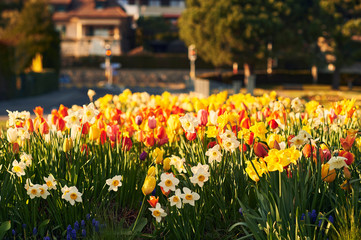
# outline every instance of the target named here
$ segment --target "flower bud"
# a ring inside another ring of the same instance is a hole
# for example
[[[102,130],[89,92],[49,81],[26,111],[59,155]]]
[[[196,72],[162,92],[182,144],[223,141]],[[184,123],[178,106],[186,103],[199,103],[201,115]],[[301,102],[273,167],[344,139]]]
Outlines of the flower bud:
[[[200,123],[199,125],[202,126],[206,126],[208,121],[208,114],[206,110],[202,109],[198,111],[197,116],[198,119]]]
[[[63,151],[65,152],[69,152],[73,147],[73,140],[70,138],[65,138],[64,140],[63,147]]]
[[[255,155],[259,157],[263,157],[262,158],[267,156],[268,154],[268,148],[266,144],[260,142],[256,142],[253,147]]]
[[[344,170],[344,174],[345,178],[349,180],[350,178],[351,180],[351,174],[349,170],[345,165],[343,169]]]
[[[156,124],[157,124],[156,120],[154,116],[150,116],[148,119],[148,126],[151,130],[152,129],[156,128]]]
[[[144,195],[148,195],[148,194],[152,193],[152,192],[155,188],[156,184],[156,180],[154,176],[147,176],[145,179],[144,183],[142,187],[142,191]]]
[[[323,181],[329,182],[329,183],[334,181],[336,177],[336,173],[335,169],[332,169],[330,172],[329,167],[331,165],[327,164],[325,164],[322,166],[321,173],[321,177]]]
[[[49,126],[47,122],[45,120],[44,122],[40,124],[40,129],[39,129],[41,134],[44,135],[49,133]]]
[[[163,170],[165,171],[169,171],[171,167],[170,165],[171,159],[169,158],[165,158],[163,161]]]
[[[17,140],[18,136],[17,129],[15,128],[9,128],[7,131],[7,139],[9,143],[15,143]]]
[[[147,174],[147,176],[153,176],[154,177],[155,176],[155,172],[156,170],[154,166],[153,166],[149,168]]]
[[[143,151],[140,155],[139,158],[142,162],[143,161],[147,158],[148,153],[147,155],[147,152]]]
[[[153,150],[152,155],[152,156],[154,160],[155,164],[161,164],[163,160],[163,151],[157,147],[157,148]]]
[[[142,124],[142,117],[139,115],[138,114],[135,118],[135,122],[138,126]]]

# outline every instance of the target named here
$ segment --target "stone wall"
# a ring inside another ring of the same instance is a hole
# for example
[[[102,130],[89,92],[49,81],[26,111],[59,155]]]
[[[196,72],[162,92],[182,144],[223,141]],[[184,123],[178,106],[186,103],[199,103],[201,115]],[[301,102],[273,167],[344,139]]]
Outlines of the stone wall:
[[[153,70],[145,69],[118,69],[115,73],[113,80],[114,84],[124,87],[163,87],[179,89],[185,88],[189,78],[189,70],[167,69],[151,69]],[[69,76],[72,82],[68,85],[80,87],[86,86],[87,87],[98,86],[107,82],[103,69],[85,68],[66,68],[61,70],[61,74],[64,74]],[[209,70],[200,70],[196,72],[198,73],[209,72]]]

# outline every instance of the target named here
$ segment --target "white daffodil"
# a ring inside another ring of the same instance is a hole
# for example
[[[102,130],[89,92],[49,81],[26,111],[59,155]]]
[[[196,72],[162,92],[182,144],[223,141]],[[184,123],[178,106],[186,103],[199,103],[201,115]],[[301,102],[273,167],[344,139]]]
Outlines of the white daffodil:
[[[50,195],[49,191],[48,193],[48,188],[47,184],[42,184],[44,185],[38,185],[38,188],[40,196],[41,197],[44,199],[46,199],[48,195]]]
[[[37,184],[35,185],[29,186],[28,190],[27,188],[27,194],[31,197],[29,198],[34,199],[36,197],[40,197],[40,191],[38,187],[40,186]]]
[[[227,129],[224,133],[220,135],[221,139],[225,141],[228,140],[237,140],[236,136],[233,131],[231,131]]]
[[[297,136],[298,136],[306,141],[306,140],[311,139],[312,139],[312,137],[308,132],[304,130],[300,130]]]
[[[161,182],[158,184],[161,188],[162,187],[164,192],[168,192],[169,190],[174,191],[175,191],[175,187],[179,184],[179,180],[171,173],[162,173],[161,176]]]
[[[155,208],[150,208],[148,209],[152,212],[152,216],[155,217],[157,222],[160,222],[162,217],[168,216],[166,215],[168,214],[164,212],[164,209],[162,209],[160,203],[157,203]]]
[[[193,177],[190,177],[190,181],[194,184],[198,184],[201,188],[202,186],[203,188],[204,182],[208,181],[208,179],[210,175],[210,173],[203,168],[198,168],[198,169],[196,173],[195,172]]]
[[[34,185],[29,178],[25,180],[27,181],[26,182],[24,188],[27,190]]]
[[[294,98],[291,102],[291,108],[296,112],[302,111],[301,110],[303,106],[301,100],[297,97],[298,98]]]
[[[240,143],[238,140],[226,139],[224,140],[222,140],[222,145],[225,150],[229,152],[229,151],[233,152],[235,149],[239,147]]]
[[[24,164],[28,167],[31,166],[32,162],[32,156],[30,154],[22,153],[20,157],[21,162],[26,163]]]
[[[64,199],[68,201],[71,205],[74,205],[76,201],[77,202],[82,202],[82,198],[81,197],[82,195],[75,186],[73,186],[69,188],[67,193],[65,194]]]
[[[95,118],[99,113],[99,112],[95,107],[93,103],[90,103],[88,106],[84,105],[83,104],[82,117],[82,123],[88,122],[92,124],[95,122]]]
[[[22,175],[26,175],[25,174],[24,170],[26,166],[25,163],[21,162],[19,162],[16,160],[14,160],[12,164],[13,168],[12,166],[12,172],[16,174],[19,177],[24,176]]]
[[[195,205],[195,201],[200,199],[200,197],[198,193],[194,192],[192,192],[189,188],[185,187],[184,186],[183,191],[185,193],[180,195],[183,200],[183,203],[187,203],[193,206]]]
[[[170,165],[172,165],[176,168],[179,173],[183,172],[186,173],[186,170],[184,166],[185,159],[183,158],[181,159],[180,157],[173,155],[172,156],[170,159],[171,161],[170,160]]]
[[[199,169],[202,169],[207,172],[209,169],[209,165],[205,164],[203,165],[200,163],[198,163],[197,166],[193,166],[191,169],[192,173],[195,174],[197,173]]]
[[[50,189],[56,189],[56,187],[57,183],[56,183],[55,179],[51,173],[48,177],[44,177],[44,180],[49,190]]]
[[[169,198],[170,204],[172,206],[176,205],[176,207],[180,209],[182,206],[181,195],[181,191],[180,189],[176,189],[175,194],[176,195],[174,195]]]
[[[208,151],[204,154],[207,156],[208,156],[208,162],[211,163],[215,160],[215,161],[220,162],[221,162],[222,158],[222,155],[220,151],[220,147],[218,144],[213,147],[207,150]]]
[[[116,192],[118,189],[118,187],[122,186],[122,181],[121,183],[122,177],[121,175],[117,175],[112,178],[106,180],[106,184],[110,186],[109,187],[108,191],[112,191],[112,190]]]
[[[299,149],[301,147],[307,142],[307,138],[305,141],[305,139],[300,137],[301,136],[296,136],[292,138],[289,142],[291,143],[290,146],[294,146]]]
[[[327,162],[329,165],[329,169],[330,171],[334,169],[340,169],[346,166],[347,168],[346,160],[348,159],[344,157],[336,156],[338,157],[333,157]]]
[[[74,126],[75,126],[79,127],[80,125],[80,113],[79,111],[75,111],[75,112],[71,110],[68,111],[68,116],[64,117],[64,121],[66,122],[66,127],[70,129]]]
[[[179,122],[180,121],[182,126],[184,130],[185,131],[191,133],[195,133],[195,129],[199,124],[199,120],[191,114],[189,113],[188,113],[184,116],[179,118]]]

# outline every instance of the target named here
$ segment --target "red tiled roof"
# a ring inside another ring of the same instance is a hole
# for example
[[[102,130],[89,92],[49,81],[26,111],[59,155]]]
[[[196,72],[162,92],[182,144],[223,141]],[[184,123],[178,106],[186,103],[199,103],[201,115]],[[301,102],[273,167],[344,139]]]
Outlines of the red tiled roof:
[[[95,8],[95,0],[73,0],[70,6],[70,9],[66,12],[55,12],[53,15],[53,21],[62,21],[72,18],[70,17],[87,18],[99,18],[103,19],[116,18],[120,18],[129,17],[126,13],[118,4],[115,0],[110,0],[105,4],[104,8],[98,9]]]
[[[49,3],[52,4],[66,4],[66,5],[71,3],[71,0],[49,0]]]

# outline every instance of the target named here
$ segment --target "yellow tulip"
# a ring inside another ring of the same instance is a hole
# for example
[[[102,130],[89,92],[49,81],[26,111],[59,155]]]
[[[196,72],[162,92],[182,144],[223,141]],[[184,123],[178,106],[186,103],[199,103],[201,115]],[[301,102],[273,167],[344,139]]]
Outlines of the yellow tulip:
[[[89,140],[95,140],[99,139],[100,135],[100,130],[97,126],[93,125],[90,127],[89,134]]]
[[[157,148],[153,150],[152,155],[153,159],[154,157],[154,162],[157,164],[161,164],[163,160],[163,151],[157,147]]]
[[[336,177],[336,173],[335,169],[332,169],[330,172],[329,167],[331,165],[327,164],[325,164],[322,166],[321,173],[321,177],[323,181],[329,182],[329,183],[334,181]]]
[[[168,171],[170,168],[171,167],[170,164],[171,161],[170,158],[165,158],[163,161],[163,169],[164,171]]]
[[[65,152],[69,152],[73,147],[73,140],[70,138],[65,138],[64,140],[63,147],[63,151]]]
[[[154,189],[156,185],[156,180],[154,176],[147,176],[145,179],[142,189],[143,194],[146,195],[150,194]]]
[[[155,176],[155,172],[156,170],[154,166],[153,166],[149,168],[147,174],[147,176],[153,176],[154,177]]]

